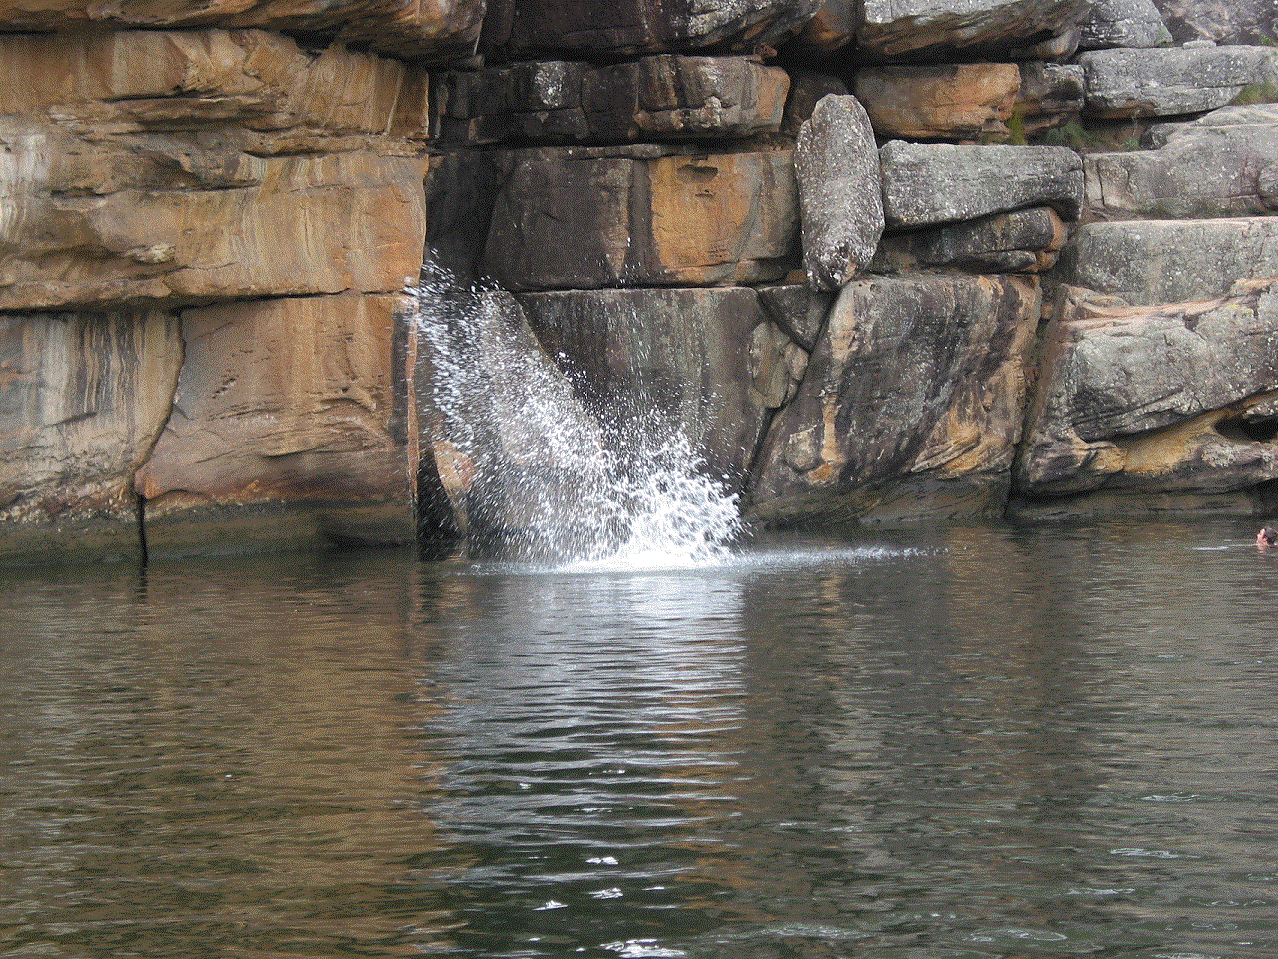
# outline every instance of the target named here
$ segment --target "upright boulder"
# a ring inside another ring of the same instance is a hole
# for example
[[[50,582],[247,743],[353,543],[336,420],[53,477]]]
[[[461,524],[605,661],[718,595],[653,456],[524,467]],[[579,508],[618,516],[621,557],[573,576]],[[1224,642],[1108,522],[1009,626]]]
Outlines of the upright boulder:
[[[794,157],[799,193],[800,218],[805,271],[814,290],[835,291],[869,265],[884,227],[879,158],[869,117],[854,96],[826,96],[818,103],[811,117],[801,126]]]

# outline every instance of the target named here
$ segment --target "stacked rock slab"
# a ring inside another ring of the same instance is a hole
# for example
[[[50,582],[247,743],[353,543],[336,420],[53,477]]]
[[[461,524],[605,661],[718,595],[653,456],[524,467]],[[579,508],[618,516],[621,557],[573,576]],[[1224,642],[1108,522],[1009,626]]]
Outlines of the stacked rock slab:
[[[1016,515],[1033,518],[1209,508],[1252,512],[1268,507],[1277,454],[1273,370],[1278,334],[1273,287],[1278,273],[1278,220],[1273,181],[1278,141],[1278,114],[1272,105],[1225,108],[1188,123],[1166,124],[1151,130],[1152,149],[1087,157],[1088,210],[1096,219],[1081,226],[1074,242],[1054,318],[1046,329],[1038,384],[1016,473]]]

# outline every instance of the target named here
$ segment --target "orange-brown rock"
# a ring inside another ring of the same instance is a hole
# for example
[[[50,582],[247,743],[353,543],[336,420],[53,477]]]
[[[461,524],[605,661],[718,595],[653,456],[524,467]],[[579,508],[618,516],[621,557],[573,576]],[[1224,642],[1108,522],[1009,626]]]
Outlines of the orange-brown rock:
[[[1005,138],[1020,88],[1020,69],[1013,63],[960,63],[866,67],[856,72],[854,93],[866,108],[876,133],[881,137],[915,139],[972,139],[988,135]]]
[[[361,152],[264,158],[214,144],[206,149],[195,139],[160,134],[138,139],[82,138],[43,121],[0,121],[0,309],[43,309],[110,304],[172,303],[280,295],[396,290],[419,269],[424,222],[421,160]]]
[[[511,155],[511,172],[497,200],[485,255],[486,267],[509,289],[599,288],[612,286],[707,285],[775,280],[785,275],[797,257],[798,211],[791,150],[785,149],[708,154],[670,154],[653,149],[618,156],[599,151],[519,151]]]
[[[136,477],[135,490],[145,500],[148,547],[158,553],[291,546],[312,548],[334,542],[409,542],[413,535],[412,496],[406,454],[405,411],[395,398],[392,331],[399,295],[350,295],[282,298],[189,310],[181,315],[186,354],[168,423]]]
[[[157,311],[138,313],[0,313],[0,530],[0,562],[17,558],[92,561],[112,556],[137,557],[139,550],[136,500],[132,487],[134,473],[148,455],[167,418],[184,351],[176,315]]]
[[[427,83],[424,69],[391,59],[352,52],[337,44],[317,53],[305,52],[291,39],[262,30],[131,31],[74,35],[31,35],[0,37],[0,102],[5,116],[52,118],[64,125],[95,132],[207,130],[213,125],[237,125],[260,134],[288,132],[293,139],[306,133],[331,139],[340,136],[425,136]],[[270,147],[270,139],[253,139],[254,153]]]

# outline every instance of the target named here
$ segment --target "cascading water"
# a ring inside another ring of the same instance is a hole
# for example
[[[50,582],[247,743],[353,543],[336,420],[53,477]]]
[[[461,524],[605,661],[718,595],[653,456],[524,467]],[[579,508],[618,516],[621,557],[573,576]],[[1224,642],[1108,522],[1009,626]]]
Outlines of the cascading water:
[[[420,283],[405,290],[413,299],[420,344],[428,370],[423,386],[429,415],[423,425],[423,445],[433,452],[450,501],[462,513],[469,537],[517,560],[626,567],[710,565],[728,558],[728,543],[741,529],[736,498],[700,470],[704,464],[681,429],[651,411],[606,410],[596,417],[577,397],[569,380],[548,358],[525,323],[517,301],[496,289],[464,288],[441,266],[426,264]]]

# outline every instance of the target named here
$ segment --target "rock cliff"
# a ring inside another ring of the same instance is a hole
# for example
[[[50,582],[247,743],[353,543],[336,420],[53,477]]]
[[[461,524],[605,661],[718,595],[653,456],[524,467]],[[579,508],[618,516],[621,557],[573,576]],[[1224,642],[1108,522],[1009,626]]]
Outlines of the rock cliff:
[[[565,368],[587,406],[617,395],[683,429],[699,461],[761,522],[825,524],[1009,515],[1025,519],[1170,510],[1267,510],[1278,480],[1278,310],[1278,51],[1272,5],[1139,0],[882,0],[748,0],[727,4],[503,0],[229,0],[153,3],[0,0],[0,563],[412,542],[422,531],[457,532],[468,475],[432,436],[431,385],[406,289],[426,259],[458,279],[498,285],[504,314],[537,335],[519,340]]]

